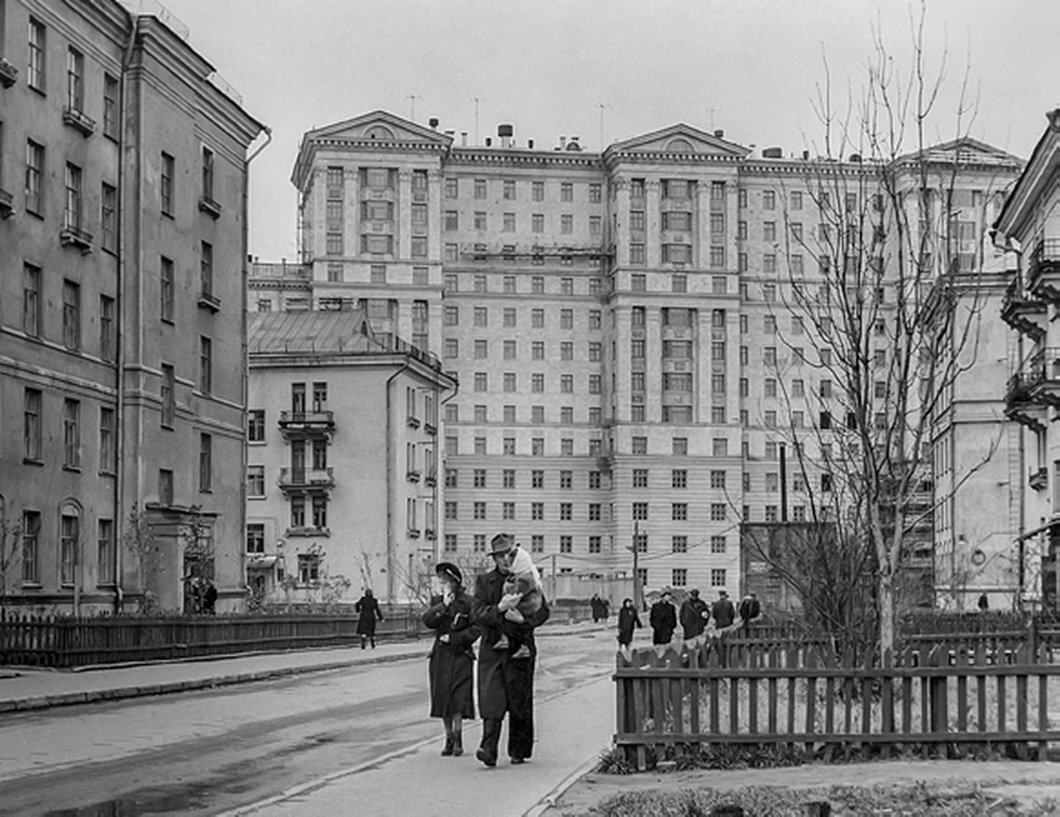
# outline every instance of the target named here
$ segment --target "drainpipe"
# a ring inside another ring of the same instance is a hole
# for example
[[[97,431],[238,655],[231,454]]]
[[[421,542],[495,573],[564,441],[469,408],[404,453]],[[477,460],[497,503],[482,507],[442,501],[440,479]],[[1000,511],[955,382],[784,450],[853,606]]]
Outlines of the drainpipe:
[[[115,493],[114,497],[115,537],[115,573],[114,612],[122,613],[124,602],[124,563],[125,517],[122,505],[126,479],[124,458],[125,416],[125,403],[123,377],[125,364],[124,319],[125,298],[124,293],[126,262],[125,248],[126,214],[125,164],[127,111],[126,90],[127,75],[139,27],[139,16],[130,12],[130,32],[123,52],[119,82],[118,123],[118,176],[117,227],[116,236],[117,278],[115,298],[115,347],[116,355],[115,374],[116,396],[115,425]]]
[[[434,552],[434,564],[437,564],[440,559],[442,544],[441,544],[444,533],[442,522],[444,518],[444,488],[445,468],[441,458],[444,451],[439,439],[442,437],[443,409],[448,402],[457,396],[459,389],[459,382],[446,398],[437,404],[438,418],[434,443],[435,449],[435,461],[437,472],[434,494],[436,520],[436,529],[438,536],[435,541]],[[436,393],[440,392],[436,384]]]
[[[395,560],[394,556],[395,538],[393,530],[392,486],[392,427],[393,429],[391,387],[394,380],[401,374],[409,369],[409,361],[407,353],[402,366],[388,378],[385,385],[386,405],[386,462],[387,522],[386,526],[387,598],[389,605],[394,603],[395,582],[394,577]]]
[[[241,262],[242,278],[240,311],[241,317],[241,344],[242,374],[241,397],[243,418],[244,440],[241,446],[241,473],[247,474],[249,456],[246,441],[246,432],[248,416],[249,386],[249,346],[247,336],[248,314],[248,286],[250,259],[249,254],[249,165],[272,141],[272,130],[267,126],[262,126],[267,139],[244,160],[244,179],[242,201],[242,243]],[[245,600],[247,584],[245,541],[247,497],[246,479],[242,479],[240,491],[240,503],[244,545],[239,548]]]

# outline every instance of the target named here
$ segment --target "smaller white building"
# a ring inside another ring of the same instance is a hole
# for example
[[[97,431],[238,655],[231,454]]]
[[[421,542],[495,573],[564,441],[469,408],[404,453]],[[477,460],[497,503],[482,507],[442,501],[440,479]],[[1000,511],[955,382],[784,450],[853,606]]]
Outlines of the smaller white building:
[[[438,406],[455,393],[458,383],[442,371],[438,359],[390,334],[373,334],[362,310],[254,312],[248,320],[248,357],[249,363],[246,560],[248,585],[259,602],[351,602],[369,587],[384,604],[409,601],[440,555]]]

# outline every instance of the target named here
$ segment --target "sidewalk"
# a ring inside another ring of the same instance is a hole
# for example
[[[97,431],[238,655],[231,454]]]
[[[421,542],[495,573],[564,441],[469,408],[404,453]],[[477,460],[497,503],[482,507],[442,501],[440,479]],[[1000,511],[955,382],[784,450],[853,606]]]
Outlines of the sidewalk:
[[[502,733],[501,757],[496,768],[487,768],[475,759],[474,752],[480,739],[481,721],[470,722],[464,729],[465,754],[457,759],[440,757],[441,738],[436,737],[371,761],[301,785],[270,799],[226,812],[219,817],[295,817],[353,813],[378,814],[414,814],[420,817],[447,817],[454,814],[486,814],[501,817],[536,817],[549,808],[568,786],[590,770],[611,739],[614,719],[610,673],[546,699],[535,700],[535,755],[522,766],[511,765],[504,753],[507,732]],[[393,781],[410,781],[410,785],[394,786]]]
[[[38,709],[179,692],[283,677],[304,673],[342,668],[357,664],[378,663],[424,657],[430,649],[431,639],[425,639],[382,643],[375,649],[362,650],[359,646],[234,656],[170,662],[91,668],[72,671],[0,666],[0,713]],[[538,636],[545,637],[577,632],[589,632],[603,625],[581,624],[544,625]]]

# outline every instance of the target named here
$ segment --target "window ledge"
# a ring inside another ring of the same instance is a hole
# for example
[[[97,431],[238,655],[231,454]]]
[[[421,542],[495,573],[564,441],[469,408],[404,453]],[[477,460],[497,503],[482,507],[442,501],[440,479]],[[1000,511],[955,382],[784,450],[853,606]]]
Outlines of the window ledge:
[[[14,199],[13,194],[0,188],[0,219],[6,219],[14,215]]]
[[[23,457],[23,464],[28,465],[41,466],[45,465],[42,459],[37,458]]]
[[[63,116],[63,122],[81,132],[83,136],[88,137],[96,130],[96,122],[81,111],[72,107],[64,107]]]
[[[220,217],[222,210],[222,206],[209,196],[203,195],[199,198],[198,205],[198,209],[208,215],[215,220]]]
[[[8,60],[4,58],[0,58],[0,85],[4,88],[9,88],[16,82],[19,72],[17,68]]]
[[[92,234],[77,227],[69,226],[62,229],[60,233],[60,241],[63,246],[72,246],[79,249],[83,255],[91,254],[93,248],[92,244],[93,240]]]

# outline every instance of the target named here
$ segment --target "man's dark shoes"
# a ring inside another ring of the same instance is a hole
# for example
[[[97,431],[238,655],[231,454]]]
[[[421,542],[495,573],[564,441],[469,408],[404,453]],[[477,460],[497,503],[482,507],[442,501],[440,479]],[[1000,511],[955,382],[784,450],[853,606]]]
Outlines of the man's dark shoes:
[[[526,758],[519,756],[512,756],[510,760],[512,765],[520,765],[526,763]]]
[[[452,737],[447,737],[443,748],[441,752],[441,756],[450,756],[454,754],[454,741]]]
[[[495,767],[497,762],[496,755],[491,753],[484,749],[480,748],[476,751],[476,758],[488,767]]]

